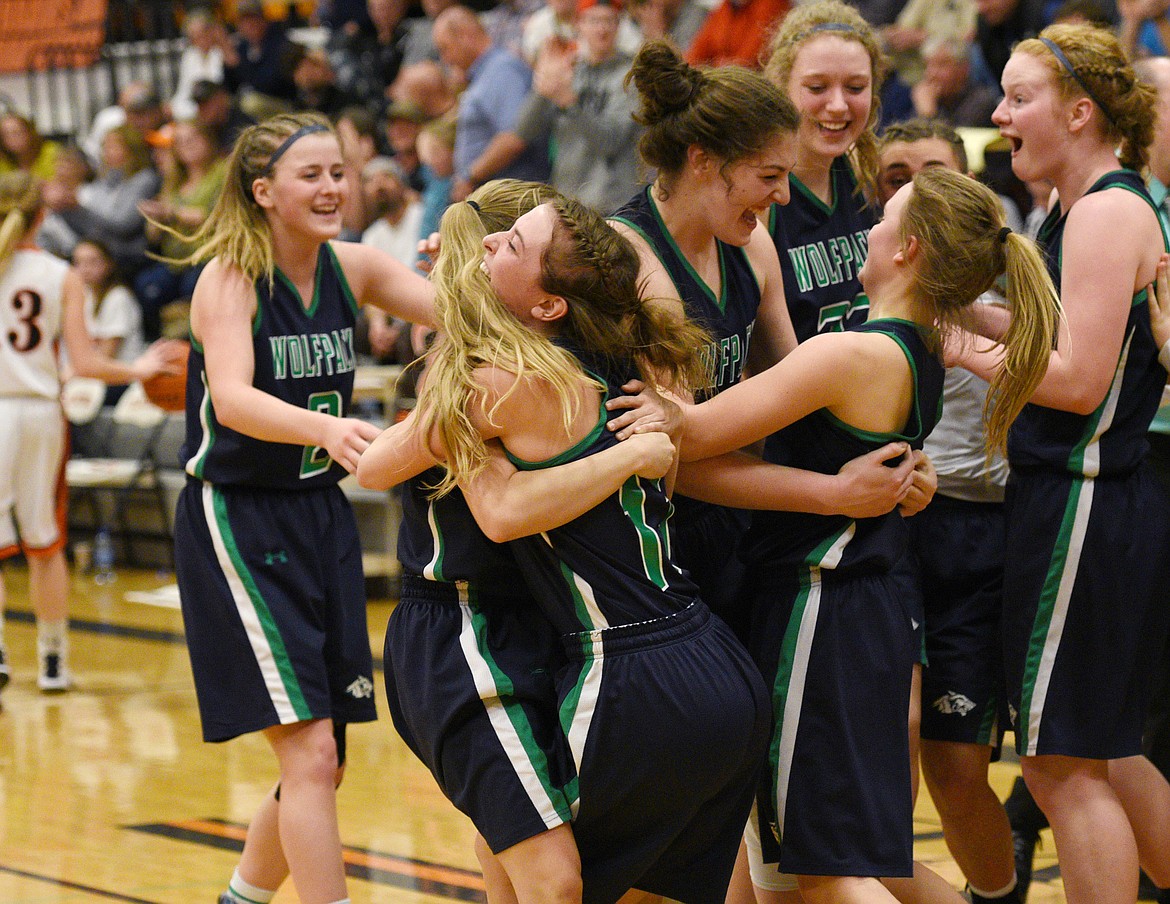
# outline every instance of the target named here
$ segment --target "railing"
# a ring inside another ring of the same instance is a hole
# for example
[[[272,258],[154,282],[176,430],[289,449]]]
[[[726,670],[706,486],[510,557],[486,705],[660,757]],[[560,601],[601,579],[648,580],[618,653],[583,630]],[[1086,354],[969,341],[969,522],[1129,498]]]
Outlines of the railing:
[[[114,101],[122,87],[130,81],[144,81],[152,85],[164,100],[173,94],[182,46],[180,27],[185,4],[177,0],[0,0],[0,68],[25,72],[28,111],[42,132],[59,138],[84,133],[98,110]]]

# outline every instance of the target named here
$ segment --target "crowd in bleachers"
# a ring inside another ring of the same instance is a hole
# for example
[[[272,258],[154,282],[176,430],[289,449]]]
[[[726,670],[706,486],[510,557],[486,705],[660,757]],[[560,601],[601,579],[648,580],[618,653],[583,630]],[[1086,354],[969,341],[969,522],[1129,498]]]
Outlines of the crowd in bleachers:
[[[82,242],[98,241],[117,266],[111,285],[131,291],[140,308],[140,333],[124,337],[131,348],[161,335],[182,335],[199,266],[175,263],[192,250],[179,235],[197,230],[221,190],[224,158],[242,128],[275,112],[311,108],[332,118],[345,136],[352,188],[344,238],[376,243],[413,262],[413,242],[435,230],[444,207],[494,177],[513,176],[546,181],[611,214],[650,176],[638,160],[631,95],[623,80],[642,41],[664,36],[694,64],[758,66],[767,37],[787,15],[791,0],[507,0],[478,0],[474,9],[443,0],[325,0],[291,5],[227,0],[211,6],[192,3],[181,13],[184,42],[173,95],[164,98],[146,82],[131,81],[73,144],[44,139],[30,119],[13,110],[0,117],[0,171],[26,169],[43,180],[49,209],[39,243],[68,260]],[[880,30],[890,70],[882,90],[882,127],[915,116],[941,119],[959,128],[987,128],[1000,94],[998,80],[1013,43],[1054,21],[1091,21],[1114,29],[1135,56],[1164,54],[1170,40],[1170,15],[1163,0],[858,0],[853,4]],[[1035,195],[989,162],[987,178],[1019,208],[1008,210],[1012,223],[1023,223]],[[373,323],[368,351],[377,360],[393,360],[410,350],[392,340],[400,331]]]

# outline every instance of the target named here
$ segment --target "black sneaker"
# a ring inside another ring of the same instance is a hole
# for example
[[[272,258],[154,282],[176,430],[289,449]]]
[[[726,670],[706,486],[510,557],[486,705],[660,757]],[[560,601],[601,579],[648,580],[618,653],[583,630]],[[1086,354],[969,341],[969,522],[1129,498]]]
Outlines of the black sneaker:
[[[7,654],[4,646],[0,644],[0,691],[9,683],[10,677],[10,671],[7,660]]]
[[[50,652],[42,655],[38,677],[38,688],[44,692],[62,692],[67,690],[71,684],[71,675],[59,652]]]

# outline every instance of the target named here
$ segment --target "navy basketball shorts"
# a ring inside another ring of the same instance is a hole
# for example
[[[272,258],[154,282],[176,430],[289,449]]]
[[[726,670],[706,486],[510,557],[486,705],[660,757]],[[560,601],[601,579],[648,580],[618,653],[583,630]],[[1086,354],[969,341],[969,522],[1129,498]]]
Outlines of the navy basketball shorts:
[[[1004,655],[1008,706],[1020,755],[1056,754],[1095,759],[1112,759],[1140,754],[1151,662],[1160,651],[1170,607],[1166,606],[1168,530],[1164,500],[1147,466],[1127,477],[1094,479],[1044,472],[1012,473],[1006,497],[1007,548],[1013,551],[1005,563]]]
[[[469,817],[494,853],[570,821],[571,809],[565,788],[575,776],[558,720],[554,674],[564,657],[558,637],[533,603],[520,579],[508,595],[483,593],[475,584],[438,582],[408,574],[403,576],[401,600],[390,617],[386,633],[384,657],[387,700],[394,725],[407,744],[431,771],[444,794]]]
[[[921,737],[931,740],[997,746],[1000,740],[999,717],[1003,702],[1002,627],[1005,533],[1002,503],[971,502],[938,495],[925,510],[908,520],[912,550],[917,563],[925,610],[927,664],[923,674]]]
[[[908,711],[912,669],[920,651],[908,610],[899,596],[899,584],[886,575],[845,576],[813,567],[752,581],[757,626],[770,626],[752,641],[758,664],[772,688],[773,730],[758,806],[763,862],[792,875],[898,877],[912,874],[912,807],[909,777]]]
[[[917,648],[919,652],[917,660],[921,665],[926,665],[925,604],[917,566],[909,546],[892,564],[888,576],[896,588],[896,592],[906,611],[915,634]]]
[[[692,517],[671,518],[672,554],[676,562],[686,570],[699,589],[699,596],[712,612],[724,620],[743,642],[748,635],[750,616],[742,591],[747,568],[735,552],[750,523],[750,512],[716,505],[688,501],[685,508],[680,508],[680,512]]]
[[[611,904],[632,887],[690,904],[722,904],[756,788],[769,728],[768,696],[757,669],[728,627],[698,601],[681,613],[639,624],[564,637],[571,662],[560,678],[561,716],[579,772],[579,803],[573,828],[582,860],[585,904]]]
[[[375,720],[372,654],[370,650],[359,537],[350,504],[338,487],[299,491],[225,487],[189,480],[180,495],[175,520],[176,568],[185,628],[205,740],[220,741],[276,725],[330,718],[337,724]]]

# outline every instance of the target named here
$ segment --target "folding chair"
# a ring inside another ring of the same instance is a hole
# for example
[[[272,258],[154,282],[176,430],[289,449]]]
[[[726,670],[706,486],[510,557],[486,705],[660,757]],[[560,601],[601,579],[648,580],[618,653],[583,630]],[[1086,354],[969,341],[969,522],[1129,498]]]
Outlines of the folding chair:
[[[142,542],[165,546],[167,560],[173,569],[173,539],[170,513],[159,471],[158,444],[168,421],[168,413],[147,400],[139,384],[132,384],[115,405],[108,425],[93,422],[85,426],[87,445],[92,445],[96,454],[69,458],[66,469],[66,480],[71,493],[71,509],[79,503],[87,505],[91,515],[88,522],[95,532],[102,527],[108,527],[114,537],[120,539],[126,565],[137,566],[142,561],[137,554],[137,545]],[[111,500],[112,518],[107,521],[102,501],[103,495]],[[142,518],[144,506],[149,515],[149,523]]]

